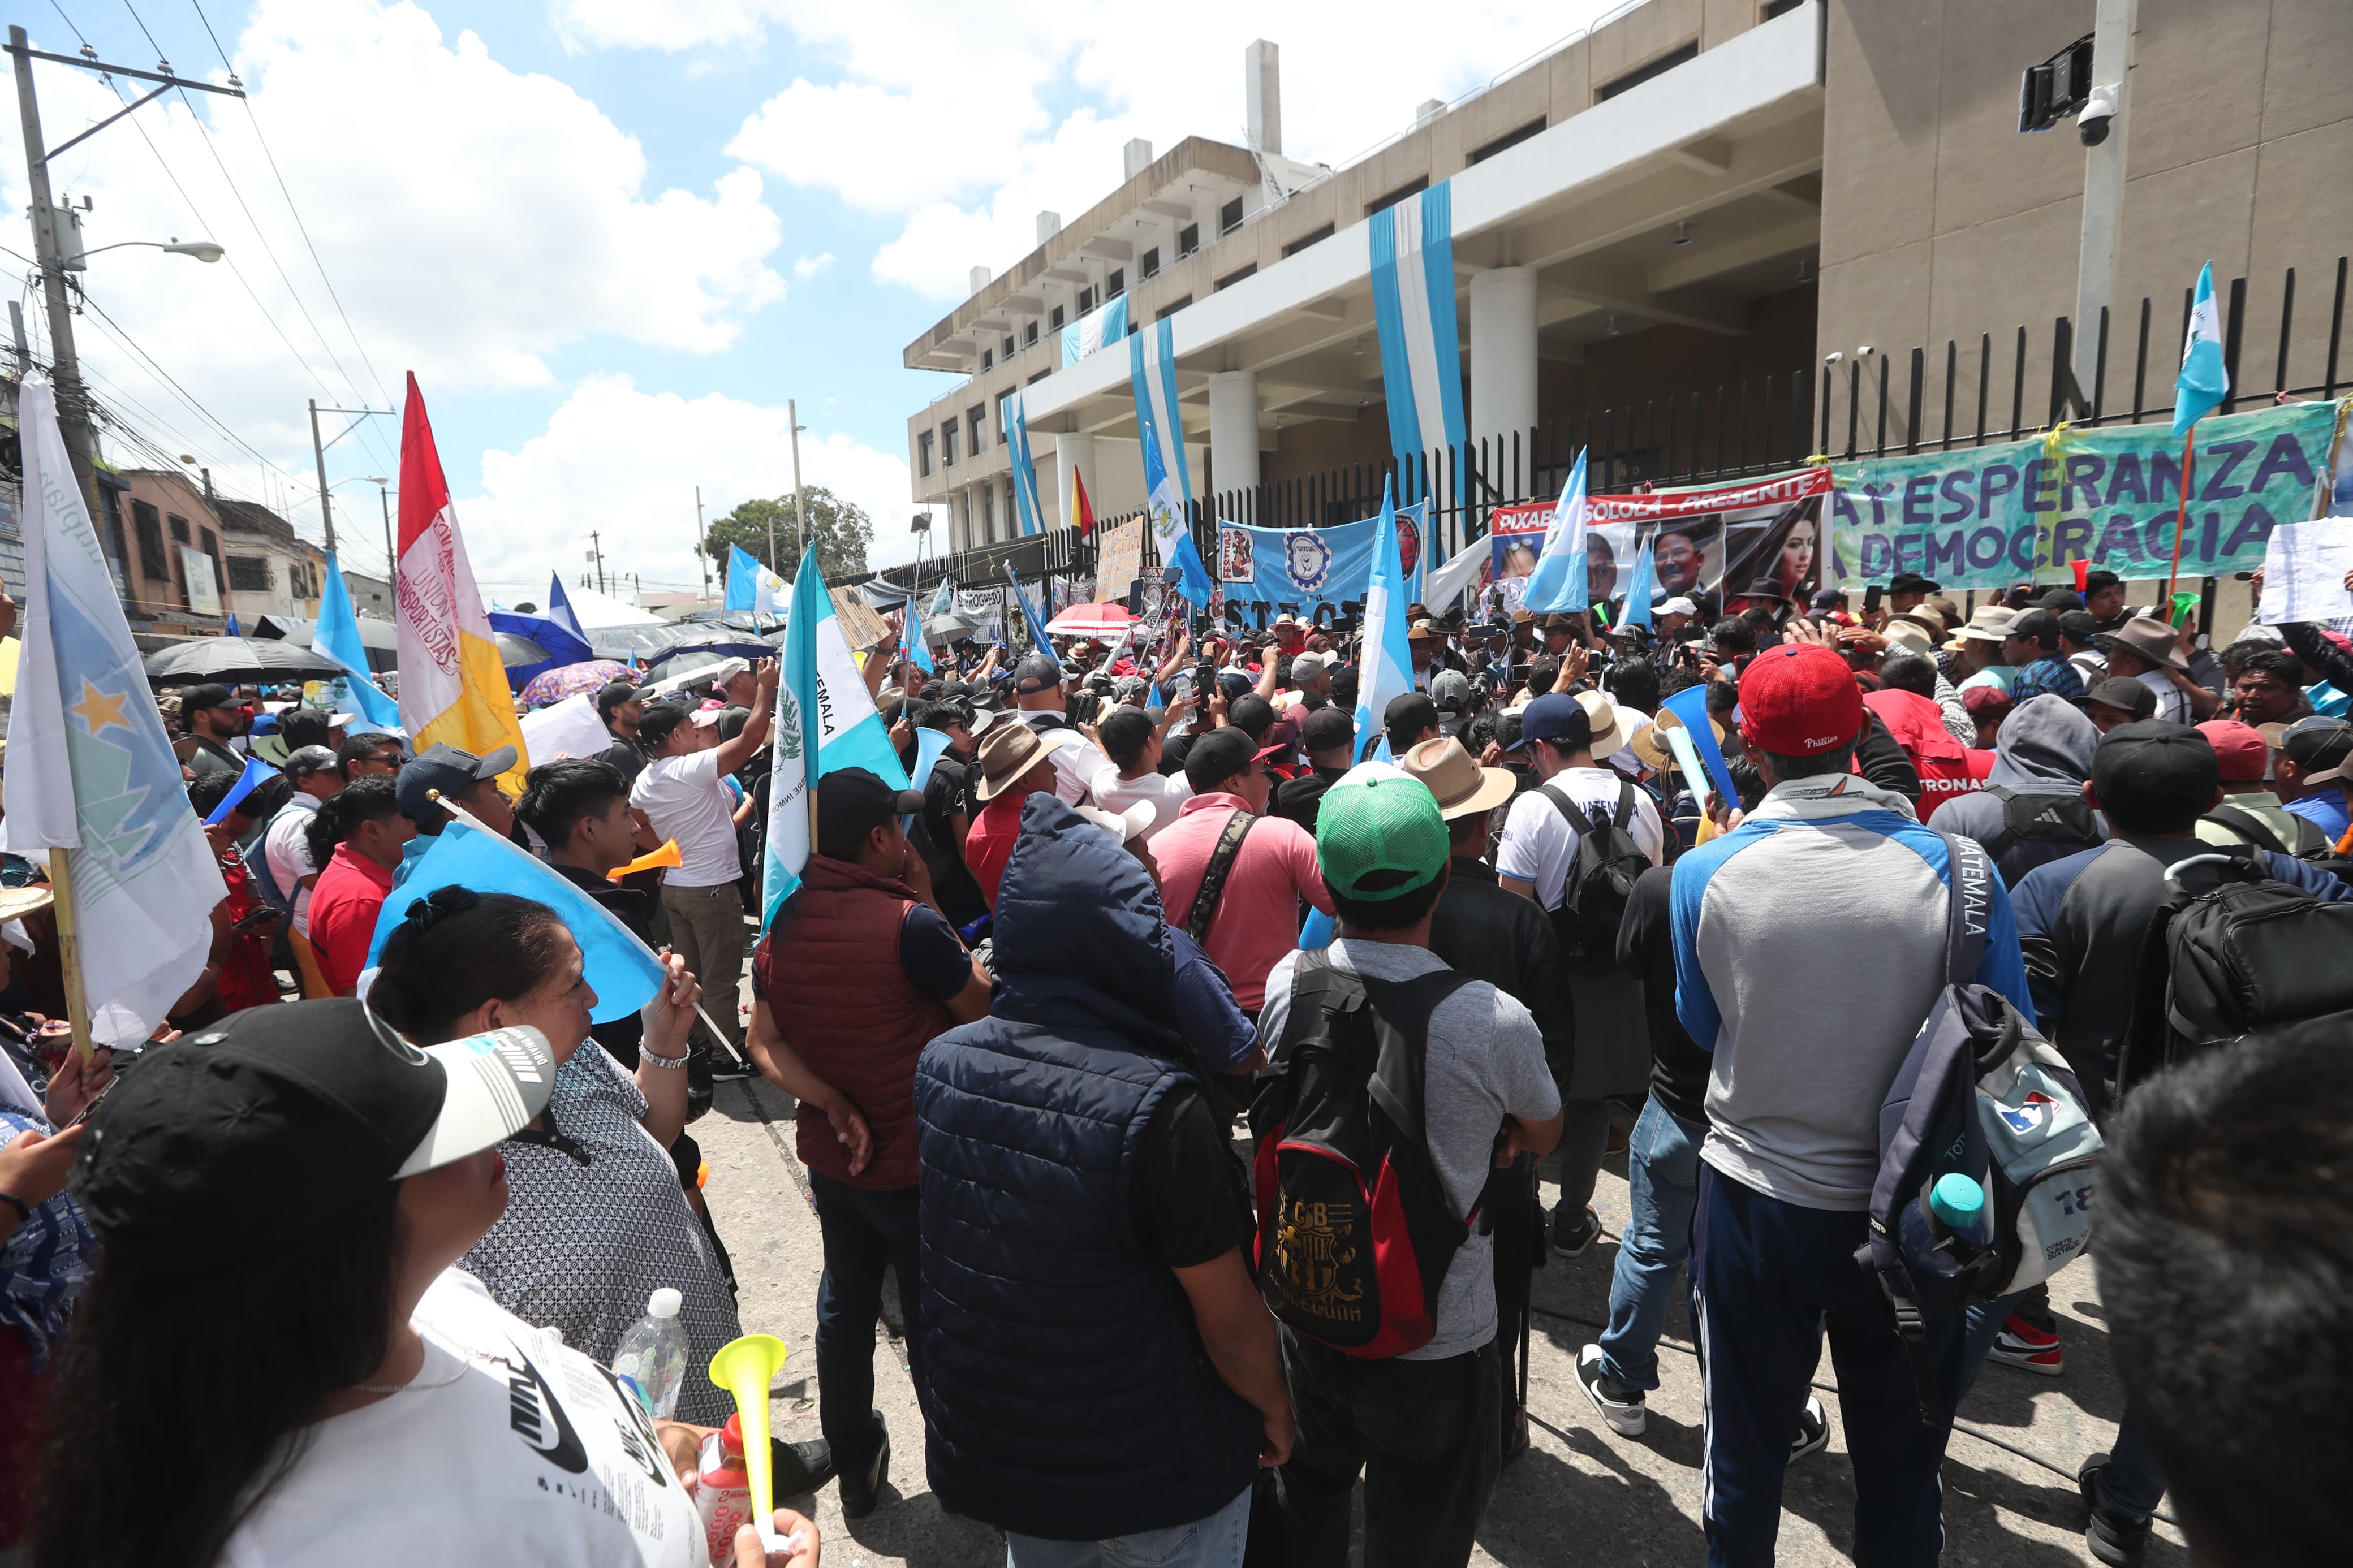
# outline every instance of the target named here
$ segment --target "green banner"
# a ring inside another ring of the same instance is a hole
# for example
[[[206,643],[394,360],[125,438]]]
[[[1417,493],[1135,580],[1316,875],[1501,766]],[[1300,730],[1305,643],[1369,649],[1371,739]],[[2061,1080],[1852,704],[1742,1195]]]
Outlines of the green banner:
[[[2128,580],[2166,577],[2170,568],[2181,498],[2183,450],[2164,424],[2060,429],[2054,436],[1985,447],[1835,463],[1830,507],[1833,570],[1840,583],[1883,583],[1899,572],[1919,573],[1948,590],[1999,588],[2028,579],[2063,579],[2069,563],[2081,559]],[[2199,421],[2179,569],[2184,576],[2218,575],[2260,568],[2273,524],[2314,517],[2317,482],[2327,472],[2343,404],[2313,402]]]

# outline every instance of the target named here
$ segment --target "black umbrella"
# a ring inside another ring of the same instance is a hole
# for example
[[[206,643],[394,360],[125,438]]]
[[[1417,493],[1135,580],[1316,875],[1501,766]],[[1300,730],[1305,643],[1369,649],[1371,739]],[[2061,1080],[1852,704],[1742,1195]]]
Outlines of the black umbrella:
[[[151,684],[161,687],[203,684],[270,683],[335,678],[346,673],[341,665],[304,646],[283,640],[220,637],[190,639],[147,656],[142,664]]]
[[[511,668],[547,663],[550,657],[546,649],[534,640],[518,634],[494,630],[493,635],[501,654],[502,665]]]
[[[644,659],[649,669],[681,656],[696,655],[718,658],[735,657],[755,659],[769,657],[775,652],[774,645],[751,632],[713,626],[699,626]]]

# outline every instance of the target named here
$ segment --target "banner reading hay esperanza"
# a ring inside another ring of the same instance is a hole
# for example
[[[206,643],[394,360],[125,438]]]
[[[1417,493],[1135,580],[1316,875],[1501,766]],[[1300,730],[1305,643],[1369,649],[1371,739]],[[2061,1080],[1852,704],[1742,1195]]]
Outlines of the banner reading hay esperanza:
[[[2128,580],[2165,577],[2170,567],[2180,494],[2181,447],[2163,423],[2062,431],[2055,442],[2041,437],[1989,447],[1836,463],[1831,509],[1833,574],[1841,582],[1883,582],[1898,572],[1919,573],[1949,590],[1997,588],[2038,575],[2052,579],[2079,558]],[[2217,575],[2260,568],[2273,524],[2311,518],[2340,415],[2337,403],[2285,405],[2199,422],[2179,571],[2186,576]]]

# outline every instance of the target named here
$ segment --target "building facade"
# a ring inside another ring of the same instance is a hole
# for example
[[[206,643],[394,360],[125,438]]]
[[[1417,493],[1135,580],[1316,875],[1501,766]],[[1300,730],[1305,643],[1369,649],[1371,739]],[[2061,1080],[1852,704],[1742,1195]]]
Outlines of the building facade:
[[[313,619],[317,615],[325,573],[325,552],[299,538],[290,523],[263,505],[241,500],[216,500],[227,542],[226,566],[229,584],[247,626],[264,614]]]
[[[160,636],[191,636],[218,633],[237,606],[227,578],[220,517],[200,487],[177,470],[119,469],[113,473],[123,486],[114,501],[123,537],[126,610],[150,622],[145,630]]]

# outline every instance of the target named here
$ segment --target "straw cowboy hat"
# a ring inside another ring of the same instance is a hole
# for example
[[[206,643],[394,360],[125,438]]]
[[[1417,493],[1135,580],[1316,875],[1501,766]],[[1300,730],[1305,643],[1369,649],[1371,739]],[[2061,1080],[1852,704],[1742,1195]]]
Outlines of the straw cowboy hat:
[[[1630,742],[1634,753],[1647,766],[1658,771],[1679,766],[1666,737],[1667,730],[1687,728],[1682,718],[1672,710],[1663,707],[1658,711],[1653,724],[1634,736]],[[1722,725],[1711,717],[1707,722],[1720,749],[1725,733]]]
[[[1406,773],[1424,784],[1438,802],[1441,817],[1448,820],[1473,814],[1484,814],[1512,798],[1516,787],[1515,776],[1506,769],[1480,766],[1457,738],[1447,736],[1425,741],[1409,749],[1401,762]]]
[[[1587,691],[1577,694],[1577,700],[1586,710],[1590,720],[1593,734],[1591,752],[1596,758],[1607,758],[1626,748],[1640,717],[1618,709],[1599,692]]]
[[[1966,640],[2000,641],[2007,637],[2016,613],[1997,604],[1989,604],[1978,607],[1952,638],[1944,645],[1947,651],[1961,652]]]

